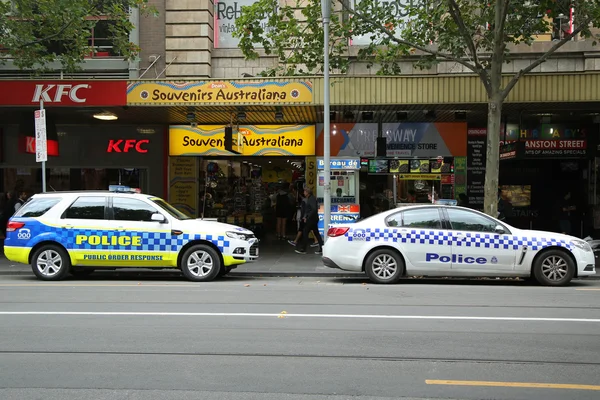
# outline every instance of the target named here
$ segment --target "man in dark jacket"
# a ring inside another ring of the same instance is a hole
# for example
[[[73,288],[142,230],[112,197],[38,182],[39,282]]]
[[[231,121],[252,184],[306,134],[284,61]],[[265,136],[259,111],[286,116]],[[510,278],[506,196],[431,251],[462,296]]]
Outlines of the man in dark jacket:
[[[323,241],[318,229],[318,223],[319,219],[318,214],[318,206],[317,201],[310,188],[305,188],[304,191],[306,202],[304,209],[304,214],[301,216],[304,223],[304,231],[295,251],[300,254],[306,254],[306,250],[308,243],[309,234],[311,231],[318,241],[319,247],[315,254],[321,254],[322,251]]]

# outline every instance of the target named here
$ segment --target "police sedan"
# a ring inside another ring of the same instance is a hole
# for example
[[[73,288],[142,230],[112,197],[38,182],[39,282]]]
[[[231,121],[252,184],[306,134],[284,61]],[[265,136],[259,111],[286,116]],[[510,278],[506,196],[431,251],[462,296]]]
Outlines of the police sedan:
[[[325,266],[350,271],[365,271],[372,282],[386,284],[394,283],[404,276],[451,277],[515,277],[532,278],[544,285],[555,286],[567,285],[574,277],[583,277],[595,274],[595,257],[588,243],[575,237],[549,232],[517,229],[478,211],[461,207],[438,204],[404,206],[390,210],[352,224],[331,226],[328,231],[328,238],[323,249],[323,261]]]
[[[61,280],[69,274],[86,275],[99,268],[179,268],[187,279],[194,281],[208,281],[228,273],[239,264],[256,260],[258,256],[258,241],[253,232],[238,226],[188,217],[161,199],[124,186],[115,186],[108,191],[59,192],[36,194],[15,213],[8,223],[4,248],[5,256],[12,261],[31,265],[35,275],[41,280]]]

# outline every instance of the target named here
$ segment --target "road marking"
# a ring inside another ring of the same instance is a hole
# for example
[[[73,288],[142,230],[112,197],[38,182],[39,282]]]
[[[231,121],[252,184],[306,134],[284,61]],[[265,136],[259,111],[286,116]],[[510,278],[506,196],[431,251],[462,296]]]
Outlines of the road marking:
[[[577,289],[575,290],[582,291],[600,291],[600,288],[579,288],[581,289]]]
[[[426,320],[462,320],[485,321],[517,321],[540,322],[571,322],[600,323],[600,319],[582,318],[547,318],[525,317],[489,317],[467,316],[434,316],[412,315],[383,315],[361,314],[296,314],[288,313],[285,318],[328,318],[351,319]],[[192,317],[280,317],[281,313],[222,313],[200,312],[114,312],[110,311],[106,312],[70,311],[0,311],[0,315],[62,315],[66,316],[70,315],[93,316],[157,316]]]
[[[425,380],[425,383],[429,385],[447,385],[470,386],[502,387],[534,388],[563,389],[585,390],[600,391],[600,385],[563,384],[539,383],[517,382],[503,382],[481,381],[470,381],[448,380]]]

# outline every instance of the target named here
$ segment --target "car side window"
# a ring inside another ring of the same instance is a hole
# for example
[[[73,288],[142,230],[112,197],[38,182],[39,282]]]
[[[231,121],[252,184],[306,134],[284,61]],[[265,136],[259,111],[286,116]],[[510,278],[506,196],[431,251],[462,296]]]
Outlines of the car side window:
[[[45,197],[43,198],[35,198],[31,199],[22,206],[14,215],[14,217],[41,217],[52,208],[62,200],[59,198],[51,198]]]
[[[400,212],[398,212],[388,217],[386,220],[387,225],[391,227],[398,227],[402,226],[402,216]]]
[[[479,214],[469,211],[458,209],[448,208],[447,211],[451,226],[453,230],[477,232],[494,232],[498,223],[493,220]]]
[[[158,210],[149,204],[138,199],[118,197],[113,197],[113,206],[114,220],[126,221],[151,222],[151,217],[153,214],[158,213]]]
[[[406,210],[402,212],[402,227],[417,228],[440,229],[442,228],[442,224],[438,208],[425,208],[421,209]]]
[[[101,220],[105,219],[105,215],[106,197],[96,196],[83,196],[78,198],[71,205],[63,214],[63,218],[72,219],[80,219]]]

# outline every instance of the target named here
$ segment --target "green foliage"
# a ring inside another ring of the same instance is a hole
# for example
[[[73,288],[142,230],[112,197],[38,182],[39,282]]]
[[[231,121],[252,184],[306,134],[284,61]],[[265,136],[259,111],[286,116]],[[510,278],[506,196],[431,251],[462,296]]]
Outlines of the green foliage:
[[[142,15],[156,15],[155,9],[147,5],[149,0],[0,0],[0,48],[1,62],[11,59],[17,68],[38,71],[50,70],[50,63],[59,62],[63,71],[70,72],[79,70],[79,65],[92,50],[88,41],[91,29],[98,24],[100,19],[107,19],[111,21],[106,28],[110,37],[114,52],[128,60],[134,59],[141,50],[129,40],[129,34],[134,27],[129,18],[129,8],[139,8]]]
[[[510,61],[510,50],[519,45],[530,45],[538,35],[558,29],[555,18],[560,14],[569,15],[570,3],[576,8],[575,31],[556,43],[550,54],[574,36],[592,37],[592,25],[600,20],[600,2],[584,0],[557,0],[519,1],[513,0],[371,0],[332,0],[333,10],[330,27],[330,55],[332,71],[344,73],[352,60],[366,61],[377,68],[379,74],[399,74],[401,62],[412,61],[418,68],[428,68],[444,59],[460,63],[479,75],[489,90],[491,65]],[[261,47],[267,55],[276,55],[280,63],[279,67],[265,71],[265,75],[306,75],[322,73],[323,47],[323,26],[321,20],[321,5],[319,0],[294,0],[281,2],[277,0],[259,0],[251,6],[243,7],[242,15],[236,22],[237,29],[234,35],[240,38],[240,47],[247,58],[257,58]],[[361,35],[370,38],[370,43],[355,50],[349,46],[349,39]],[[568,26],[568,19],[562,22]]]

